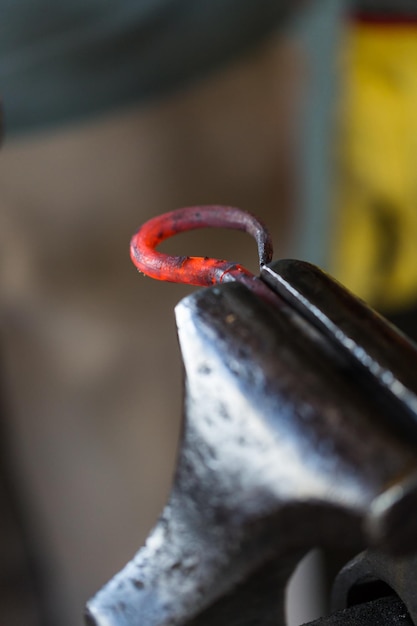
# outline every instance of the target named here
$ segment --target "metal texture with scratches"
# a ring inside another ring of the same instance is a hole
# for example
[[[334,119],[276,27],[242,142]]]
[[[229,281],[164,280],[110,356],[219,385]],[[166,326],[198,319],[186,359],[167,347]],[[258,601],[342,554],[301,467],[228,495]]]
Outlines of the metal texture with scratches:
[[[183,436],[176,475],[169,502],[147,542],[130,563],[88,603],[87,623],[97,626],[147,626],[233,624],[242,626],[284,624],[284,585],[303,554],[313,546],[360,550],[370,545],[381,548],[385,553],[401,553],[417,547],[414,512],[398,537],[398,526],[407,511],[416,511],[417,462],[415,441],[409,429],[398,426],[392,403],[379,401],[379,381],[357,384],[361,366],[341,352],[335,339],[323,332],[281,294],[273,307],[237,282],[200,290],[177,304],[176,317],[185,374],[185,410]],[[274,263],[267,269],[270,288],[275,292],[281,269]],[[388,350],[401,350],[403,339],[398,335]],[[317,290],[322,277],[319,273],[315,278]]]

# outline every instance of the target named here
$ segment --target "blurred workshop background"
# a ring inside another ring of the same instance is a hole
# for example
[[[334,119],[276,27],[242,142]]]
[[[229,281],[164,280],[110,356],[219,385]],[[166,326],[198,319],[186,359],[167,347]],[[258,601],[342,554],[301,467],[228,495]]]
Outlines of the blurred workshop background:
[[[129,237],[146,218],[178,207],[206,203],[235,205],[253,212],[269,225],[275,244],[275,257],[298,256],[328,269],[364,298],[412,330],[417,296],[417,223],[415,170],[417,162],[417,9],[411,0],[346,2],[330,0],[300,1],[298,13],[287,16],[296,3],[279,0],[149,0],[73,2],[34,0],[16,3],[0,0],[0,82],[3,100],[5,139],[0,155],[1,443],[0,623],[10,626],[81,626],[84,602],[135,554],[161,511],[170,487],[179,434],[181,414],[181,364],[172,309],[188,289],[176,285],[155,283],[138,275],[128,259]],[[257,270],[252,240],[241,234],[216,235],[198,234],[174,241],[177,251],[230,258]],[[292,594],[290,623],[294,626],[314,616],[317,580],[304,578]]]

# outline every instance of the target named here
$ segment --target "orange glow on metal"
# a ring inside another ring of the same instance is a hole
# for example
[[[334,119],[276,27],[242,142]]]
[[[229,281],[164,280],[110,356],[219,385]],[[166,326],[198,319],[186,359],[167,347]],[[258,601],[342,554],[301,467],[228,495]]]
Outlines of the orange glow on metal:
[[[184,231],[209,227],[214,228],[228,228],[244,231],[253,236],[257,242],[260,264],[269,263],[272,257],[272,245],[270,236],[264,225],[252,215],[240,209],[215,205],[184,208],[152,218],[143,225],[132,238],[130,250],[132,260],[138,270],[154,279],[203,286],[207,286],[231,280],[250,282],[255,278],[253,274],[240,265],[228,261],[213,258],[189,256],[173,256],[157,251],[156,247],[164,240]]]

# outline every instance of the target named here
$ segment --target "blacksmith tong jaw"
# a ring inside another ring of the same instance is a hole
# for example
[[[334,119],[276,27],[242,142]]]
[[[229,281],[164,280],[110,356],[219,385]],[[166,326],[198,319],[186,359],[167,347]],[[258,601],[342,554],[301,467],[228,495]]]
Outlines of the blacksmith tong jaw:
[[[137,555],[87,604],[87,624],[99,626],[147,626],[270,625],[284,624],[284,588],[300,558],[312,547],[321,546],[328,550],[371,548],[384,558],[403,563],[417,547],[417,349],[391,325],[315,266],[295,260],[271,261],[272,249],[266,230],[253,216],[228,207],[197,207],[173,212],[147,222],[132,240],[132,257],[138,268],[154,277],[212,285],[181,300],[175,312],[185,373],[185,404],[182,442],[172,493],[158,523]],[[168,256],[154,250],[160,241],[183,230],[206,226],[239,228],[256,236],[261,262],[260,276],[255,277],[239,265],[205,258]],[[412,620],[417,624],[417,610],[409,607]]]

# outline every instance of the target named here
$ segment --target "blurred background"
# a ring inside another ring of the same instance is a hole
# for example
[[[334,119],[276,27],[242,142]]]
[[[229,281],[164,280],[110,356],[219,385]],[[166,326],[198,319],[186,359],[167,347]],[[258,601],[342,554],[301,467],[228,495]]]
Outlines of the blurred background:
[[[0,622],[9,626],[81,626],[84,602],[135,554],[158,516],[170,489],[181,422],[181,360],[176,341],[174,306],[187,292],[186,287],[157,283],[138,275],[127,256],[130,236],[148,217],[183,206],[209,203],[235,205],[255,213],[269,225],[275,245],[275,257],[296,256],[331,269],[355,291],[387,312],[414,319],[415,290],[414,253],[416,238],[412,156],[417,144],[412,105],[396,105],[415,94],[412,69],[416,59],[411,3],[404,2],[399,20],[388,3],[364,2],[354,6],[328,0],[301,3],[296,14],[288,15],[291,2],[189,2],[178,0],[71,3],[29,0],[13,5],[5,1],[0,40],[0,74],[5,115],[5,141],[0,155],[1,329],[2,398],[0,500],[2,504]],[[252,241],[243,234],[214,232],[178,237],[171,248],[183,253],[218,256],[238,261],[256,271],[256,252]],[[290,603],[292,625],[314,617],[317,575],[298,581]],[[370,165],[382,151],[389,150],[391,163],[372,177]],[[378,49],[389,37],[393,47],[381,65]],[[384,146],[380,142],[395,115],[398,123]],[[387,112],[373,131],[374,111]],[[408,184],[406,198],[390,200]],[[393,168],[404,173],[388,184]],[[390,103],[380,102],[387,91]]]

